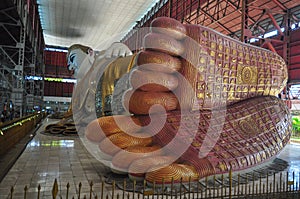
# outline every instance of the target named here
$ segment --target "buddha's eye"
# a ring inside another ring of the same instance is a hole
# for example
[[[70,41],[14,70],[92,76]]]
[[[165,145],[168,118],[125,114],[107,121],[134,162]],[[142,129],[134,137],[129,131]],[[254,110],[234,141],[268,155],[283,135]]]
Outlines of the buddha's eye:
[[[70,54],[70,62],[74,63],[72,62],[74,62],[74,57],[75,59],[76,54],[72,54],[71,56]]]

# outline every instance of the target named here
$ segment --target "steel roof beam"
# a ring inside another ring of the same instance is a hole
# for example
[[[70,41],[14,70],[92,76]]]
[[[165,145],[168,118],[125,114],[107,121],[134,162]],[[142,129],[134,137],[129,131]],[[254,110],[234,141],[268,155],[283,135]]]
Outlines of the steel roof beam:
[[[232,6],[234,9],[238,10],[236,11],[239,12],[242,16],[242,11],[241,11],[239,6],[234,5],[234,3],[229,0],[226,1],[230,4],[228,5]],[[253,23],[255,23],[255,21],[252,17],[248,16],[248,19]],[[258,25],[257,27],[263,32],[265,32],[265,29]],[[243,1],[245,0],[241,0]]]
[[[216,22],[219,26],[230,34],[235,34],[229,30],[229,29],[219,22],[218,22],[218,20],[216,19],[208,13],[202,9],[201,10],[202,12],[212,20],[215,21],[217,21],[217,22]]]

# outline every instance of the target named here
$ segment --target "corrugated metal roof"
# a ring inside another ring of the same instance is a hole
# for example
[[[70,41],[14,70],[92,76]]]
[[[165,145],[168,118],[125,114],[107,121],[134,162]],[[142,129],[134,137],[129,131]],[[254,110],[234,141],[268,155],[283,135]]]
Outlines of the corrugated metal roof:
[[[46,0],[38,0],[40,16],[46,45],[61,46],[67,47],[75,43],[79,43],[90,46],[93,48],[105,48],[103,42],[105,41],[112,40],[119,41],[148,10],[148,9],[152,7],[157,0],[131,0],[127,1],[121,0]]]

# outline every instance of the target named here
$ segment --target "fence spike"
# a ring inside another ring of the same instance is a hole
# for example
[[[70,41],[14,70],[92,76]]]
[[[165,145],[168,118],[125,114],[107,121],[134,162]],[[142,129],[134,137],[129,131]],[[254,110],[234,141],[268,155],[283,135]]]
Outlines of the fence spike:
[[[69,194],[69,190],[70,186],[69,181],[66,186],[67,187],[66,198],[67,199],[68,199]]]
[[[40,195],[41,185],[39,183],[38,188],[38,194],[37,198],[40,199]]]
[[[80,199],[81,192],[82,184],[80,181],[79,185],[78,198],[79,199]]]
[[[52,195],[53,199],[56,199],[58,192],[58,185],[56,177],[55,179],[52,190]]]
[[[89,198],[92,199],[93,185],[93,181],[91,181],[89,185],[90,185],[90,193]]]
[[[10,199],[14,198],[13,197],[14,188],[15,187],[11,186],[10,193]]]
[[[28,198],[27,197],[27,193],[28,189],[27,184],[24,188],[24,199]]]

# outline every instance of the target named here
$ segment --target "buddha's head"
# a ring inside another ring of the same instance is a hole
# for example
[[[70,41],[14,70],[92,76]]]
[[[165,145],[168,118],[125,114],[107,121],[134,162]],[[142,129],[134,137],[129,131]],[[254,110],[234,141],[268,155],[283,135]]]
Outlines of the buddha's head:
[[[84,65],[82,64],[85,59],[94,56],[93,50],[90,47],[79,44],[74,44],[68,48],[67,59],[67,64],[68,70],[73,71],[74,77],[76,78],[78,74],[79,68]],[[84,66],[87,67],[91,67],[89,66]]]

